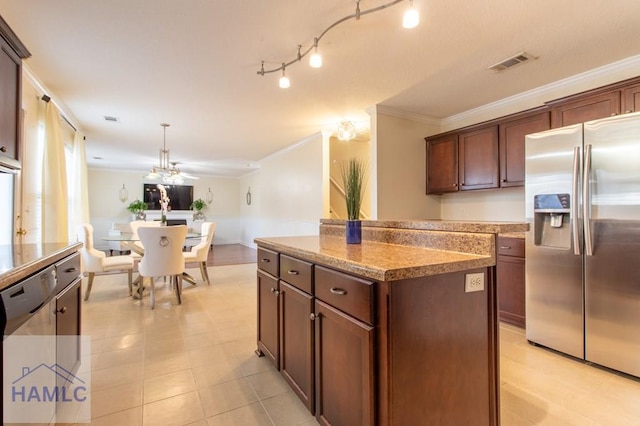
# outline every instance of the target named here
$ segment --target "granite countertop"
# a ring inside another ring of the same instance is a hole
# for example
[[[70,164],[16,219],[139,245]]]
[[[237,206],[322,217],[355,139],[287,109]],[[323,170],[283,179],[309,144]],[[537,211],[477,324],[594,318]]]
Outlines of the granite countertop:
[[[516,232],[525,232],[529,230],[529,224],[521,222],[493,221],[461,221],[439,220],[377,220],[373,221],[369,220],[362,220],[362,227],[369,227],[392,228],[403,229],[426,230],[443,231],[485,233],[498,234]],[[320,219],[321,225],[340,225],[344,226],[345,221],[337,219]]]
[[[83,244],[79,243],[54,243],[32,244],[10,245],[0,245],[0,290],[8,287],[42,269],[57,262],[80,249]]]
[[[526,237],[526,232],[504,232],[506,233],[501,233],[500,232],[499,237],[514,238],[525,239]]]
[[[475,253],[387,243],[362,239],[362,244],[346,244],[344,237],[328,235],[292,237],[280,237],[258,238],[254,240],[259,246],[311,262],[331,267],[378,281],[391,281],[492,266],[496,264],[494,238],[492,234],[469,234],[467,239],[474,238],[478,239],[478,243],[474,244]]]

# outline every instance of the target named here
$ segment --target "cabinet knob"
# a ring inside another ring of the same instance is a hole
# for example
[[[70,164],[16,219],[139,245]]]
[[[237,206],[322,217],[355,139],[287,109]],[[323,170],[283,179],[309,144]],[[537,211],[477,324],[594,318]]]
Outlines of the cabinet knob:
[[[625,112],[626,114],[634,112],[631,110],[626,110]]]
[[[7,150],[6,146],[1,146],[0,149],[0,151],[4,153],[5,152],[7,152]]]
[[[67,309],[66,306],[64,306],[60,309],[55,311],[56,314],[60,313],[62,314],[66,313]]]
[[[511,249],[511,246],[500,246],[500,249]]]
[[[310,316],[310,320],[313,321],[316,319],[316,315],[313,313],[311,313]]]
[[[458,185],[454,183],[452,186],[455,187],[459,186]]]
[[[270,259],[266,258],[262,258],[261,261],[263,263],[270,263]]]
[[[290,275],[299,275],[299,272],[295,270],[289,270],[286,272]]]
[[[614,112],[615,113],[611,113],[610,116],[615,116],[618,114]]]
[[[335,288],[331,288],[330,291],[332,294],[341,295],[346,295],[347,293],[347,291],[343,289],[333,287]]]
[[[502,179],[502,182],[505,183],[507,182],[507,179]]]

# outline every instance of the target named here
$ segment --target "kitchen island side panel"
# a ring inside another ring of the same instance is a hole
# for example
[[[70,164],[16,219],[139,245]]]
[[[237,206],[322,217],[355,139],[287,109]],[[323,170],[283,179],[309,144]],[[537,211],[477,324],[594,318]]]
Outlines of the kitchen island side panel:
[[[386,424],[395,425],[415,424],[460,425],[499,425],[498,404],[499,399],[498,372],[497,322],[495,312],[495,275],[492,267],[474,270],[396,281],[389,285],[388,310],[388,326],[389,354],[388,363],[389,393],[388,398],[390,410]],[[481,272],[484,276],[484,291],[465,292],[465,274]]]

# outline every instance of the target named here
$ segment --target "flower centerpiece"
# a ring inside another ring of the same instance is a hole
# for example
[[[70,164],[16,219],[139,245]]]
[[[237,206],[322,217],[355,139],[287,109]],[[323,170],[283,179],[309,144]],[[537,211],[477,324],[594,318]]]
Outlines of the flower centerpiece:
[[[367,167],[365,162],[356,158],[352,158],[341,165],[341,174],[344,188],[347,213],[346,229],[345,230],[347,243],[352,244],[357,244],[361,243],[361,229],[360,212],[364,188],[366,184],[366,175]]]
[[[207,206],[206,202],[202,199],[200,198],[193,201],[190,207],[194,212],[193,216],[193,220],[205,220],[206,218],[202,210],[204,210]]]
[[[161,208],[161,225],[167,225],[167,214],[169,206],[170,200],[167,193],[165,186],[159,183],[157,186],[160,192],[160,200],[159,200]]]
[[[145,211],[147,207],[146,203],[138,199],[137,199],[128,204],[127,208],[134,216],[134,220],[146,220],[146,215]]]

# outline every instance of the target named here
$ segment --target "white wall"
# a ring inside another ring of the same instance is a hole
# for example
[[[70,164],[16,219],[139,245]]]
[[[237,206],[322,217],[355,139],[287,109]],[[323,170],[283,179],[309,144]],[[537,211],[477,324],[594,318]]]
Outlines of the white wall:
[[[257,237],[303,235],[317,235],[319,231],[319,218],[326,216],[328,200],[325,194],[328,183],[324,165],[328,162],[326,145],[329,139],[318,133],[306,140],[277,153],[260,161],[260,170],[244,176],[240,180],[240,211],[242,223],[241,242],[246,245],[255,246],[253,240]],[[245,196],[250,187],[251,193],[251,205],[246,204]]]
[[[440,203],[438,199],[426,196],[426,147],[425,136],[440,131],[435,125],[378,113],[375,119],[375,132],[372,132],[372,147],[377,163],[376,189],[377,193],[376,201],[377,219],[381,220],[390,219],[440,219]]]
[[[89,169],[89,199],[90,221],[94,228],[94,243],[97,248],[105,248],[108,243],[100,239],[106,236],[113,222],[128,222],[132,220],[132,215],[126,208],[130,202],[143,197],[143,173],[98,169]],[[213,201],[204,212],[207,220],[216,222],[216,232],[213,245],[237,243],[241,242],[240,217],[240,210],[238,200],[239,186],[240,180],[236,178],[223,178],[201,177],[200,179],[184,182],[194,186],[194,199],[200,198],[205,199],[206,192],[210,187],[213,194]],[[128,191],[128,200],[122,204],[118,198],[118,193],[124,183]],[[170,212],[168,218],[185,218],[190,217],[190,212]]]

